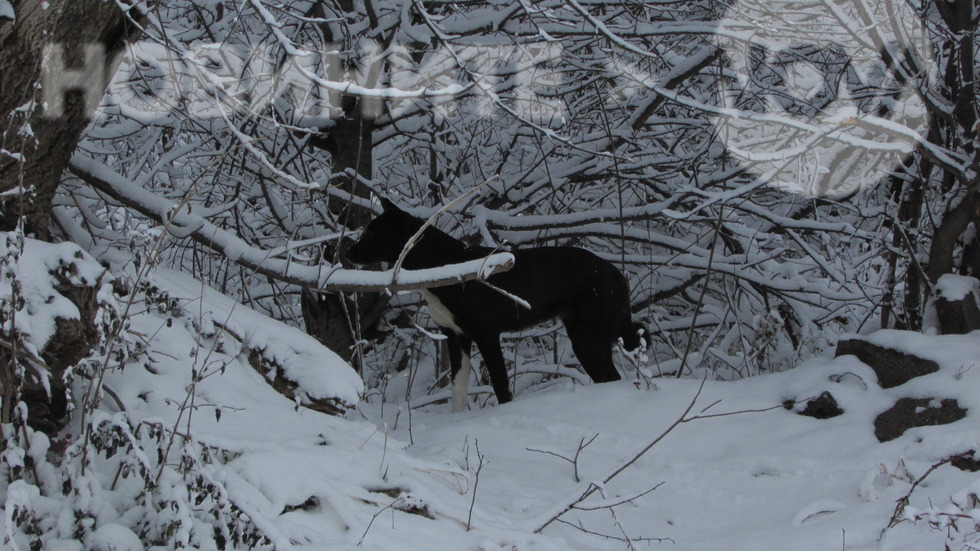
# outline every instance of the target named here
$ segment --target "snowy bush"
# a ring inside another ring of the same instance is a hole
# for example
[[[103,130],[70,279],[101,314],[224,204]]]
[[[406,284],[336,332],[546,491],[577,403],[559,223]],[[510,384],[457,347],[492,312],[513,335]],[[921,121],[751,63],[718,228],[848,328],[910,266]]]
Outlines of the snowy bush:
[[[202,409],[214,424],[237,411],[224,400],[195,402],[208,391],[208,379],[219,379],[228,369],[244,375],[259,370],[257,384],[270,387],[287,384],[290,408],[309,407],[337,413],[357,403],[362,386],[354,370],[309,336],[265,317],[184,276],[157,268],[153,251],[141,250],[119,268],[118,278],[73,244],[51,245],[10,233],[4,235],[3,326],[8,361],[3,365],[18,386],[3,388],[15,402],[3,428],[0,461],[0,496],[4,501],[3,542],[12,548],[29,549],[82,544],[88,549],[142,549],[146,547],[220,549],[246,549],[272,547],[253,519],[238,506],[216,472],[237,454],[198,439],[193,415]],[[16,392],[35,382],[49,393],[62,392],[73,407],[41,432],[31,420],[35,401]],[[64,334],[65,320],[92,324],[91,341],[75,342]],[[57,363],[65,357],[49,352],[59,339],[77,348],[71,364]],[[88,295],[98,305],[73,303],[75,288],[92,289]],[[147,391],[139,381],[155,377],[168,383]],[[158,413],[128,410],[134,404],[153,405]]]

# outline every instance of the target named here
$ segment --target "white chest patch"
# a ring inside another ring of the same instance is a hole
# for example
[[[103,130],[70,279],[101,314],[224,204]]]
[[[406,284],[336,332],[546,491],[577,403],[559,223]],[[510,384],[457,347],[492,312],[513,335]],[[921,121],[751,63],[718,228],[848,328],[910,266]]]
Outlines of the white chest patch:
[[[459,333],[464,332],[456,325],[454,316],[450,311],[434,294],[427,290],[420,290],[427,303],[432,320],[439,326],[453,331]]]

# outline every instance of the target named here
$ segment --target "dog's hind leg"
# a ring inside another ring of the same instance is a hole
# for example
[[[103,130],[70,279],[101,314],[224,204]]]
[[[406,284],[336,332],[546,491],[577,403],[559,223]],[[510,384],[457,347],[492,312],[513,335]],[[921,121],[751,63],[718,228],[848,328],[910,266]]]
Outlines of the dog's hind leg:
[[[452,332],[447,330],[446,333],[451,370],[452,392],[451,413],[459,413],[466,409],[468,397],[468,386],[470,370],[470,356],[472,341],[468,336]]]
[[[583,322],[575,316],[567,316],[562,318],[574,352],[586,372],[594,382],[599,383],[617,381],[622,378],[616,369],[612,359],[612,346],[607,325],[602,325]]]
[[[512,401],[512,395],[509,388],[509,381],[506,367],[500,345],[499,334],[491,334],[478,337],[476,343],[480,351],[489,372],[492,385],[499,404],[506,403]]]

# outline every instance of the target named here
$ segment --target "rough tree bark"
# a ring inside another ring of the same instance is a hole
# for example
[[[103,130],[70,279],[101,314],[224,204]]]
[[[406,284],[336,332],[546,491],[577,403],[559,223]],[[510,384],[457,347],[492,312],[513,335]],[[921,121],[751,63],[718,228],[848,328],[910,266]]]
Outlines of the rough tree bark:
[[[113,69],[107,62],[123,45],[131,33],[124,15],[114,2],[98,0],[12,0],[16,19],[0,18],[0,67],[5,68],[0,84],[0,117],[1,122],[0,150],[0,190],[6,199],[0,206],[1,223],[9,227],[23,214],[27,231],[42,239],[48,239],[51,204],[65,167],[89,121],[91,112],[81,91],[66,93],[61,116],[53,117],[42,108],[42,60],[45,47],[55,46],[57,57],[64,51],[64,58],[49,60],[69,71],[85,68],[103,92]],[[86,46],[101,45],[106,55],[99,59],[83,59]],[[20,186],[32,192],[22,194],[6,195]]]
[[[109,62],[132,34],[126,19],[115,3],[98,0],[11,0],[15,18],[0,17],[0,67],[4,68],[0,82],[0,203],[0,230],[10,230],[23,216],[26,232],[44,240],[48,239],[51,206],[63,173],[113,72],[114,64]],[[42,356],[53,382],[47,389],[36,378],[28,377],[21,386],[14,375],[15,358],[8,354],[0,354],[0,392],[4,397],[0,421],[10,422],[12,414],[11,407],[22,399],[28,404],[29,424],[40,430],[54,431],[65,413],[67,390],[61,374],[90,350],[97,337],[92,325],[95,294],[89,290],[66,287],[63,291],[78,307],[83,320],[58,320],[56,333]],[[53,78],[44,79],[45,70],[50,78],[75,75],[75,86],[85,85],[88,95],[79,89],[63,95]],[[49,60],[43,58],[47,48],[50,54]]]

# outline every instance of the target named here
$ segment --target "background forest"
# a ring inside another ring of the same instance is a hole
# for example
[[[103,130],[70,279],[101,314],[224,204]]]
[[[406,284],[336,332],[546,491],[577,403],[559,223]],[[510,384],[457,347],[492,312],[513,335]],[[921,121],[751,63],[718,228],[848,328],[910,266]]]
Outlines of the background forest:
[[[724,382],[781,372],[833,349],[840,335],[886,329],[962,334],[980,328],[976,278],[980,271],[980,182],[977,31],[980,9],[974,0],[612,1],[179,0],[162,3],[89,0],[0,0],[0,194],[3,236],[0,291],[0,375],[6,544],[31,548],[91,538],[104,524],[94,502],[141,503],[145,519],[113,522],[136,536],[105,536],[108,548],[289,546],[217,471],[243,451],[194,434],[192,416],[217,423],[238,409],[196,390],[244,365],[299,410],[383,423],[448,399],[438,338],[415,282],[351,269],[343,253],[385,197],[464,241],[500,250],[559,243],[587,248],[612,262],[628,276],[634,317],[649,329],[646,358],[619,361],[637,388],[655,389],[667,377]],[[508,336],[504,344],[517,391],[589,381],[578,369],[559,323]],[[167,373],[171,362],[182,374],[154,399],[143,377]],[[471,409],[493,405],[492,391],[477,377]],[[121,477],[134,481],[129,496],[109,498]],[[471,267],[456,267],[453,276],[479,277]],[[481,451],[466,447],[466,471]]]

